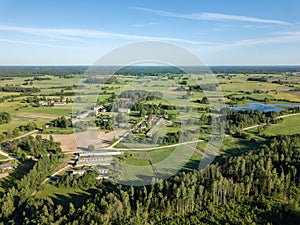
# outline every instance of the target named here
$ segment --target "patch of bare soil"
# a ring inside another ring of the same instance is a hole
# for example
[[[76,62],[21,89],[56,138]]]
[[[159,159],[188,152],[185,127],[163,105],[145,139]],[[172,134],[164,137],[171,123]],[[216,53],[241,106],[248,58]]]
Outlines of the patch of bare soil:
[[[61,143],[61,147],[64,152],[70,152],[75,151],[79,149],[87,149],[89,145],[94,145],[95,149],[109,146],[114,138],[118,139],[120,137],[126,133],[126,130],[114,131],[106,133],[104,132],[100,132],[95,129],[88,129],[88,130],[80,133],[72,134],[52,134],[54,141],[59,142]],[[50,134],[41,134],[42,138],[48,139],[50,138]]]

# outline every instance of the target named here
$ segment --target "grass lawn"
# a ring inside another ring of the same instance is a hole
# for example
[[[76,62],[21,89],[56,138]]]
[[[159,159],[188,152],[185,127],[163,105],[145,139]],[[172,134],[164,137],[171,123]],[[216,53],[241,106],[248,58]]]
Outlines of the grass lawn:
[[[15,101],[11,102],[5,101],[0,104],[0,110],[1,112],[6,111],[4,112],[12,113],[19,109],[20,108],[21,108],[25,106],[25,104],[18,102],[20,101]]]
[[[0,160],[3,160],[8,159],[6,156],[0,154]]]
[[[151,165],[149,160],[147,159],[142,159],[128,158],[126,161],[125,159],[126,163],[126,164],[138,166],[147,166]]]
[[[62,106],[46,107],[32,107],[25,103],[22,103],[18,100],[11,102],[6,101],[0,104],[0,111],[4,111],[10,113],[12,119],[10,123],[0,125],[0,133],[5,132],[8,130],[13,130],[13,129],[22,125],[25,125],[30,122],[35,122],[37,125],[39,127],[56,118],[69,115],[72,111],[72,104]]]
[[[156,163],[161,161],[168,157],[171,153],[172,154],[175,149],[174,147],[170,147],[172,148],[158,149],[160,150],[150,151],[149,153],[151,157],[152,163]]]
[[[199,169],[199,165],[202,158],[202,156],[197,153],[193,153],[192,157],[190,159],[183,168],[183,171],[185,171],[198,170]]]
[[[20,92],[0,92],[0,97],[6,96],[17,95],[21,95]]]
[[[69,104],[61,106],[47,107],[40,107],[30,108],[26,110],[26,112],[39,113],[43,114],[47,114],[56,115],[57,117],[62,116],[68,116],[72,111],[72,104]]]
[[[240,155],[246,152],[251,149],[254,149],[260,146],[260,143],[251,142],[246,140],[232,137],[228,137],[224,138],[221,149],[223,151],[220,153],[225,153],[231,155]]]
[[[65,209],[69,207],[69,203],[71,202],[73,203],[75,207],[80,207],[85,203],[87,199],[93,192],[98,191],[94,189],[84,190],[77,188],[64,188],[60,187],[60,188],[56,187],[50,184],[46,184],[36,193],[36,197],[41,198],[51,198],[55,204],[59,204],[63,206]]]
[[[139,166],[147,166],[151,165],[149,152],[145,151],[126,151],[125,153],[125,157],[123,159],[125,164]]]
[[[280,135],[285,135],[300,134],[300,128],[299,130],[300,124],[300,115],[296,115],[298,116],[293,116],[284,118],[283,121],[283,122],[276,124],[270,125],[263,133],[267,135],[273,136]]]
[[[279,99],[283,99],[287,100],[300,102],[300,96],[297,95],[292,93],[291,91],[291,93],[281,92],[272,92],[274,91],[268,93],[274,97],[274,98]]]
[[[162,170],[188,170],[198,169],[200,161],[202,158],[202,156],[194,152],[189,148],[183,145],[177,148],[173,147],[167,148],[149,151],[127,151],[125,156],[123,159],[123,163],[130,165],[137,166],[141,166],[139,169],[143,169],[142,166],[157,166]],[[166,163],[160,164],[156,164],[168,158],[169,157],[177,161],[170,162],[172,161],[163,161]],[[127,176],[131,177],[134,181],[134,173],[130,174],[131,173],[125,171]],[[176,163],[182,160],[177,158],[180,157],[186,161],[182,164],[184,162]],[[177,153],[172,156],[173,151],[177,151]],[[136,171],[137,175],[139,173]],[[203,148],[205,144],[204,142]]]
[[[220,85],[222,90],[233,91],[253,91],[254,89],[258,89],[262,90],[267,89],[274,89],[282,88],[282,86],[278,84],[263,82],[248,82],[245,80],[240,82],[235,82],[223,84]]]
[[[207,146],[207,141],[201,141],[203,142],[198,142],[197,144],[197,148],[202,151],[206,151],[205,150]]]

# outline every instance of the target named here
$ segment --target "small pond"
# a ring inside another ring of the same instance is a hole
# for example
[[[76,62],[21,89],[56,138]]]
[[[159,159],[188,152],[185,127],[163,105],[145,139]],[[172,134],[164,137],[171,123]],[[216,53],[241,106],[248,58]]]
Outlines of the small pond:
[[[228,106],[229,109],[233,109],[237,111],[253,110],[257,110],[261,112],[265,112],[274,111],[278,112],[283,110],[287,107],[300,107],[300,104],[268,104],[253,102],[249,102],[248,101],[247,106]]]

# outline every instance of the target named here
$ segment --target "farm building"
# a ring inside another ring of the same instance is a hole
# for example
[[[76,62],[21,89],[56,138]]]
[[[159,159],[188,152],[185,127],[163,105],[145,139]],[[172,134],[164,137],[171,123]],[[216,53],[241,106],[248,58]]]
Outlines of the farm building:
[[[96,157],[79,157],[77,163],[76,161],[76,166],[89,166],[106,165],[110,165],[112,158],[113,157],[107,156],[98,156]]]
[[[121,113],[125,113],[129,114],[130,113],[130,109],[128,108],[120,108],[117,110]]]
[[[12,169],[12,166],[10,162],[3,164],[0,165],[0,171],[3,172],[6,170]]]
[[[91,152],[83,152],[78,154],[78,157],[75,166],[102,166],[109,165],[111,164],[112,156],[115,155],[119,155],[122,153],[119,151],[114,151],[110,152],[106,151],[95,151]]]
[[[54,106],[59,105],[66,105],[68,103],[64,102],[54,102]]]
[[[106,156],[119,155],[123,153],[120,151],[84,151],[77,154],[79,155],[77,156],[82,157],[91,157],[102,156]]]
[[[85,170],[73,170],[72,173],[74,175],[78,175],[76,174],[81,175],[82,175],[87,171]]]

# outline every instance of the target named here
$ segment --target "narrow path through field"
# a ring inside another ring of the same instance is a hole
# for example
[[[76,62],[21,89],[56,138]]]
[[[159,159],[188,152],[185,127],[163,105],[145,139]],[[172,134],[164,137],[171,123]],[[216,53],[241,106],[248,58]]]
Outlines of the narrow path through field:
[[[293,114],[289,114],[280,116],[275,119],[278,119],[292,116],[300,115],[300,113],[295,113]]]
[[[179,143],[170,145],[160,146],[145,148],[117,148],[110,146],[105,148],[99,149],[102,150],[111,150],[128,151],[148,151],[162,149],[171,147],[175,147],[183,145],[195,143],[200,142],[206,141],[204,140],[201,139],[197,140],[191,141]],[[82,152],[82,150],[77,150],[79,151],[64,152],[64,154],[73,154]]]
[[[111,145],[106,148],[108,149],[114,149],[114,145],[115,146],[121,142],[131,131],[130,129],[129,131],[128,131],[121,137],[115,142]]]
[[[37,132],[38,132],[38,130],[35,130],[28,132],[21,135],[10,140],[9,140],[10,142],[21,138],[26,136],[31,135]],[[6,159],[0,160],[1,161],[13,160],[17,160],[17,158],[13,157],[12,157],[7,153],[3,151],[0,149],[0,154],[8,158],[9,159]]]
[[[6,153],[1,150],[0,149],[0,154],[6,157],[10,158],[10,156]],[[6,160],[5,158],[4,160]]]
[[[169,145],[164,146],[160,146],[145,148],[128,148],[130,149],[124,148],[109,148],[109,149],[114,150],[129,151],[127,150],[132,151],[130,150],[135,151],[148,151],[162,149],[171,147],[175,147],[188,144],[200,142],[206,141],[201,139],[200,139],[198,140],[197,140],[185,142]]]
[[[40,185],[41,186],[51,179],[51,177],[53,177],[66,170],[72,166],[70,165],[68,165],[59,170],[55,172],[44,180]],[[33,196],[35,195],[37,191],[36,190],[30,195]]]
[[[11,141],[12,141],[25,137],[29,135],[31,135],[38,132],[38,130],[33,130],[31,131],[30,131],[21,135],[10,140]]]
[[[106,148],[108,149],[114,149],[114,145],[115,146],[123,140],[133,129],[133,128],[129,130],[121,137],[114,143],[111,145]],[[138,126],[144,122],[145,120],[144,119],[140,121],[136,126]]]
[[[51,177],[53,177],[66,170],[72,166],[70,165],[66,165],[66,166],[55,172],[44,180],[41,184],[42,185],[46,183],[50,178],[51,180]]]
[[[260,124],[251,126],[241,129],[241,131],[249,130],[254,128],[266,125],[266,123],[262,123],[264,124]]]

